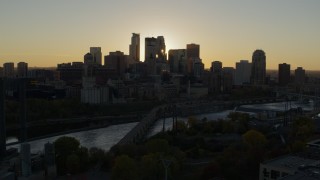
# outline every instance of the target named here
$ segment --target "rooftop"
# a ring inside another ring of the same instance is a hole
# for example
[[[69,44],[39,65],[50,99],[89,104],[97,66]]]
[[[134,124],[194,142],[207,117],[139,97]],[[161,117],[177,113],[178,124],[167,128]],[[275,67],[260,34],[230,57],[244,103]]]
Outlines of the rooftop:
[[[285,168],[289,170],[297,170],[302,167],[311,165],[316,164],[320,164],[320,161],[318,160],[304,158],[296,156],[290,155],[286,155],[288,156],[282,156],[278,158],[267,161],[261,164],[264,164],[270,166],[281,168]]]

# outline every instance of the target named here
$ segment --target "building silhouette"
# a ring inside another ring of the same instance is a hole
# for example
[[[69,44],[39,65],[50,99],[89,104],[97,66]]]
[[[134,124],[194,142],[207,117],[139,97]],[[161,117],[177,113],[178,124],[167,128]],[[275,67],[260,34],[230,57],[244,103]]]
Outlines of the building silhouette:
[[[4,72],[3,67],[0,67],[0,77],[3,77],[4,76]]]
[[[131,59],[132,57],[133,61],[138,62],[140,61],[140,34],[132,33],[131,42],[131,44],[129,46],[129,55]]]
[[[159,36],[156,38],[153,37],[149,38],[145,38],[145,62],[147,67],[147,71],[149,75],[158,75],[162,73],[164,71],[169,71],[169,68],[167,62],[166,48],[165,41],[163,36]]]
[[[0,160],[1,160],[5,157],[6,153],[6,126],[5,109],[5,82],[4,78],[0,78]]]
[[[264,51],[262,50],[255,50],[252,57],[252,64],[251,79],[251,83],[254,85],[264,85],[266,81],[266,56]]]
[[[90,53],[93,57],[93,63],[96,64],[102,65],[102,56],[101,47],[90,47]]]
[[[84,64],[88,64],[86,65],[90,64],[94,64],[94,56],[90,53],[86,53],[84,56]]]
[[[211,64],[211,71],[215,73],[221,73],[222,71],[222,62],[218,61],[213,61]]]
[[[28,63],[23,62],[19,62],[17,65],[17,73],[18,77],[27,77],[28,73]]]
[[[181,73],[183,74],[187,72],[186,65],[187,65],[186,61],[187,61],[186,53],[186,49],[171,49],[173,50],[169,50],[168,55],[168,59],[170,67],[170,72],[175,73]]]
[[[123,76],[128,66],[127,61],[128,57],[129,56],[124,54],[124,53],[120,51],[115,51],[117,52],[110,52],[109,55],[105,56],[104,59],[104,64],[106,68],[110,69],[114,69],[116,72],[118,76]]]
[[[251,71],[252,65],[248,60],[240,60],[240,62],[236,62],[235,77],[234,81],[235,85],[238,85],[249,84],[250,82]]]
[[[3,73],[4,77],[13,77],[15,76],[14,69],[14,63],[12,62],[6,62],[8,63],[4,63],[3,66]]]
[[[285,86],[289,84],[290,80],[290,64],[282,63],[284,64],[279,64],[278,73],[278,77],[279,85],[281,86]]]
[[[200,58],[200,45],[192,43],[193,44],[187,44],[187,57],[190,58]]]
[[[305,82],[305,70],[301,67],[297,67],[297,69],[295,71],[295,83],[298,85],[303,85]]]

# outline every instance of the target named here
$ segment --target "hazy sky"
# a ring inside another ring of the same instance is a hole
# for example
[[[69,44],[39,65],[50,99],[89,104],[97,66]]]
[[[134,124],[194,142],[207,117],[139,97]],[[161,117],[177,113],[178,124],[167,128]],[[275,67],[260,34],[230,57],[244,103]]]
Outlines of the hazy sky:
[[[164,0],[160,1],[150,0],[0,0],[0,67],[5,62],[16,62],[23,61],[28,62],[30,66],[56,66],[57,63],[77,61],[82,61],[84,54],[88,52],[90,46],[102,46],[103,56],[112,51],[120,50],[128,54],[130,41],[132,32],[140,33],[141,39],[141,60],[144,56],[144,37],[163,35],[167,46],[167,50],[177,48],[185,48],[187,43],[195,43],[200,44],[200,54],[207,69],[213,60],[221,60],[224,66],[234,66],[236,61],[243,59],[251,60],[252,53],[256,49],[262,49],[266,52],[268,69],[277,69],[278,64],[285,62],[291,64],[292,69],[301,66],[309,70],[320,70],[320,0]]]

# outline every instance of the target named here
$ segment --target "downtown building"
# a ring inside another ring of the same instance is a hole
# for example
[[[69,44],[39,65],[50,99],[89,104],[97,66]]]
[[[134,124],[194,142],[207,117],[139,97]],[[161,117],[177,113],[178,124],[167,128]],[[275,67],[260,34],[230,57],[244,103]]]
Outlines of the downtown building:
[[[92,56],[92,60],[94,64],[102,65],[102,56],[101,47],[90,47],[90,53]]]
[[[235,76],[234,83],[235,85],[239,85],[250,84],[250,80],[252,65],[248,60],[240,60],[240,62],[236,62]]]
[[[284,64],[279,64],[278,69],[278,81],[280,86],[285,86],[289,84],[290,82],[290,64],[282,63]]]
[[[295,71],[295,78],[294,78],[295,80],[295,84],[298,85],[303,85],[305,82],[306,77],[305,72],[305,70],[301,67],[297,67],[297,69]]]
[[[17,73],[18,77],[27,77],[28,75],[28,63],[23,62],[19,62],[17,65]]]
[[[168,53],[168,60],[170,68],[170,72],[173,73],[187,74],[187,60],[186,49],[170,49]]]
[[[203,65],[202,60],[200,57],[200,45],[192,43],[191,44],[187,44],[186,50],[187,58],[187,66],[188,74],[189,74],[197,78],[199,78],[203,75],[204,69],[204,63]]]
[[[119,77],[123,77],[128,67],[128,55],[126,55],[122,52],[121,51],[117,51],[115,52],[110,52],[109,55],[105,56],[104,59],[104,65],[107,69],[111,69],[115,71],[118,76]]]
[[[266,83],[266,56],[264,51],[262,50],[255,50],[252,56],[252,62],[251,79],[251,84],[257,86],[265,85]]]
[[[169,71],[169,67],[167,61],[166,48],[165,41],[163,36],[159,36],[156,38],[153,37],[149,38],[145,38],[145,61],[147,68],[148,75],[160,75],[164,72],[168,72]]]
[[[133,33],[132,32],[131,43],[129,46],[129,56],[135,63],[140,62],[140,35],[141,34]]]
[[[6,77],[15,77],[14,67],[14,63],[12,62],[6,62],[8,63],[4,63],[3,66],[3,76]]]

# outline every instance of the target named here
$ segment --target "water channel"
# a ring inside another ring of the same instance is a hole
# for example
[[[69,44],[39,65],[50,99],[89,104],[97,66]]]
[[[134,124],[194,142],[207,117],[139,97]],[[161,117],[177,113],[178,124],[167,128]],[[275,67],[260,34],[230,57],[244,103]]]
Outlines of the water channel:
[[[113,125],[103,128],[78,132],[70,133],[32,141],[29,142],[31,146],[31,153],[37,153],[43,150],[45,143],[49,142],[53,142],[60,137],[64,136],[68,136],[73,137],[79,140],[82,146],[84,146],[88,148],[95,147],[103,149],[107,151],[129,132],[130,130],[138,124],[138,122],[123,124]],[[226,110],[220,112],[195,115],[194,117],[200,120],[204,118],[208,120],[214,120],[223,119],[227,117],[229,113],[235,110]],[[257,108],[267,110],[280,110],[284,109],[286,103],[273,103],[253,105],[246,105],[243,107],[250,108]],[[163,130],[163,119],[159,119],[152,128],[147,136],[151,136]],[[303,104],[296,102],[292,102],[291,105],[293,108],[300,107],[305,110],[309,110],[312,109],[312,102],[307,104]],[[172,118],[166,118],[165,123],[165,129],[168,130],[172,128]],[[13,137],[7,138],[7,143],[17,142],[17,138]],[[181,120],[185,122],[188,120],[188,117],[178,117],[178,120]],[[20,148],[19,144],[9,146],[6,148]]]

